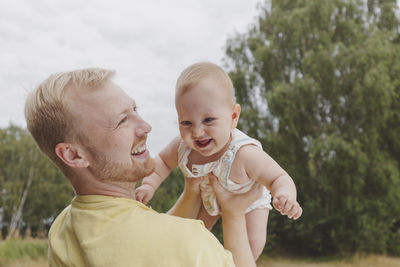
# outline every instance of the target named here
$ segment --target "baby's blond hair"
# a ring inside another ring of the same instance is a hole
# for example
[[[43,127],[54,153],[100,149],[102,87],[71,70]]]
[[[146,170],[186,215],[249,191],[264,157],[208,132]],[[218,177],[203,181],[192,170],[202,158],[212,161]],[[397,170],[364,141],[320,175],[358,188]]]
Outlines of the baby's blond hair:
[[[221,85],[225,89],[227,90],[227,96],[232,104],[235,104],[234,88],[231,80],[229,76],[222,68],[217,65],[213,63],[207,62],[198,62],[184,69],[180,75],[177,80],[175,91],[175,99],[179,96],[184,94],[198,84],[202,80],[206,78],[210,78]]]
[[[66,89],[70,87],[75,87],[81,90],[93,88],[102,84],[111,77],[115,73],[113,71],[97,68],[88,68],[67,72],[52,74],[28,95],[25,105],[25,116],[27,124],[27,128],[43,153],[44,153],[66,174],[67,168],[58,157],[55,152],[55,147],[58,143],[65,142],[67,138],[74,140],[80,134],[75,130],[76,126],[73,121],[71,113],[67,106],[65,96]]]

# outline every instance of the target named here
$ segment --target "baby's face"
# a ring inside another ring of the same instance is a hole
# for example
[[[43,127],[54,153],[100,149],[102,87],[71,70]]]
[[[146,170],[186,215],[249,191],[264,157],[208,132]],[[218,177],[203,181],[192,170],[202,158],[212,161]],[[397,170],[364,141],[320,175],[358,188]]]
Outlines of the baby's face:
[[[176,107],[178,115],[180,133],[183,140],[188,146],[202,155],[208,157],[213,155],[223,150],[227,145],[230,140],[231,130],[236,127],[238,115],[238,111],[232,101],[229,91],[211,79],[204,79],[195,86],[176,98]]]

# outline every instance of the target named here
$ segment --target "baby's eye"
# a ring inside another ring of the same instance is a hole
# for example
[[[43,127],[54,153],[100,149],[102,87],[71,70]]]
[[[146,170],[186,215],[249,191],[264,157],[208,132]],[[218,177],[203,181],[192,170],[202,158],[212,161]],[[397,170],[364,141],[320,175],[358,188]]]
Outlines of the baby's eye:
[[[209,118],[204,119],[205,124],[206,123],[209,123],[215,120],[215,118],[207,117]]]
[[[187,126],[191,125],[191,122],[189,121],[183,121],[179,123],[183,126]]]
[[[133,106],[133,112],[138,113],[138,107],[137,106]]]

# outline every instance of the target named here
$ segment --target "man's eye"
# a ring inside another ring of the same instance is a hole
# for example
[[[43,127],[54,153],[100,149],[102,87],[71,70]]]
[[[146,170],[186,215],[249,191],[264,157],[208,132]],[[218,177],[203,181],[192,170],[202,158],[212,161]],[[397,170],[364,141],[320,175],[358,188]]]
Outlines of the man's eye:
[[[180,124],[183,126],[187,126],[191,125],[191,122],[189,121],[182,121]]]
[[[212,118],[211,117],[204,119],[205,124],[206,123],[209,123],[215,120],[215,118]]]
[[[127,121],[127,117],[124,117],[118,124],[118,126],[126,122]]]

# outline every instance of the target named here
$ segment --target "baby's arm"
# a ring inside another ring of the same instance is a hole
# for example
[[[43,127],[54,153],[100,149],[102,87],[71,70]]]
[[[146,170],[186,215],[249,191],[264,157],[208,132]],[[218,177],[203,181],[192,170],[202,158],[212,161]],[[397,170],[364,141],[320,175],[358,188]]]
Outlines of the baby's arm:
[[[136,190],[135,194],[136,200],[141,202],[145,204],[150,201],[153,196],[155,191],[166,178],[170,174],[171,170],[177,166],[178,156],[178,148],[180,140],[180,137],[176,137],[156,156],[155,161],[155,171],[151,175],[144,178],[141,185]]]
[[[290,218],[297,219],[302,215],[302,209],[296,199],[297,196],[296,187],[292,179],[283,168],[280,167],[278,163],[274,160],[266,153],[258,147],[253,145],[243,146],[237,153],[236,158],[238,164],[242,164],[248,176],[257,182],[266,186],[271,192],[273,196],[273,205],[282,215],[286,215]]]

